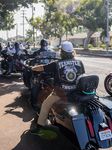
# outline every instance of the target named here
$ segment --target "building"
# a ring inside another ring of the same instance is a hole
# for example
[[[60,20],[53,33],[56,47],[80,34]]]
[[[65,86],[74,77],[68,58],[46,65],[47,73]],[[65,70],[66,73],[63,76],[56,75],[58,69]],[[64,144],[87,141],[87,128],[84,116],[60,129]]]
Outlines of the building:
[[[75,34],[72,36],[73,35],[68,35],[67,38],[65,34],[62,38],[62,39],[61,43],[62,42],[66,40],[70,41],[74,46],[75,47],[80,47],[84,45],[84,42],[87,36],[87,33],[78,33],[80,34]],[[91,44],[95,47],[97,47],[100,43],[99,44],[100,40],[100,33],[102,32],[95,32],[91,37],[90,44]],[[52,38],[50,41],[51,45],[57,47],[59,44],[59,38]],[[112,30],[111,32],[110,36],[111,34],[111,40],[112,38]]]
[[[12,42],[16,42],[14,41],[18,40],[22,39],[23,41],[24,37],[20,35],[16,35],[18,36],[12,37],[10,38]]]

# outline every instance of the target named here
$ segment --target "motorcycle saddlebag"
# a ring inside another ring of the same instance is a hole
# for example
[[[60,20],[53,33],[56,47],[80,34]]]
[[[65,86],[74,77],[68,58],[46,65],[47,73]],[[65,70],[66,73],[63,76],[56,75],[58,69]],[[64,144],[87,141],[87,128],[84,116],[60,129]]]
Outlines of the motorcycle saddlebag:
[[[85,149],[86,145],[89,141],[87,133],[87,129],[84,115],[83,114],[79,114],[77,115],[72,117],[72,120],[74,128],[77,138],[78,142],[79,142],[79,146],[81,150]]]
[[[99,98],[100,101],[103,105],[103,109],[107,116],[109,116],[111,119],[112,121],[112,101],[108,100],[109,99]]]

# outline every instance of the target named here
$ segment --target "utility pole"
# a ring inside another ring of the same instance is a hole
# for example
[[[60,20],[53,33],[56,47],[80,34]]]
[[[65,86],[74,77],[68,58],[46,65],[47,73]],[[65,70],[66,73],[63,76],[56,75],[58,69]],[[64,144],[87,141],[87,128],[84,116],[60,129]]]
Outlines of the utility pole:
[[[32,6],[32,17],[33,19],[35,8],[35,6],[34,8],[32,3],[31,8]],[[35,41],[34,34],[33,35],[33,43]],[[34,32],[34,26],[33,28],[33,34]]]
[[[16,41],[18,40],[18,36],[17,38],[18,34],[18,24],[16,24]]]
[[[7,36],[7,41],[8,39],[8,30],[6,30]]]
[[[20,24],[23,25],[23,42],[24,40],[24,23],[25,25],[24,21],[25,13],[23,13],[27,10],[21,10],[23,11],[22,15],[23,19],[23,23]]]
[[[109,53],[108,48],[109,36],[109,32],[108,34],[109,30],[109,0],[107,0],[107,41],[106,39],[107,43],[107,49],[106,53],[108,56]]]

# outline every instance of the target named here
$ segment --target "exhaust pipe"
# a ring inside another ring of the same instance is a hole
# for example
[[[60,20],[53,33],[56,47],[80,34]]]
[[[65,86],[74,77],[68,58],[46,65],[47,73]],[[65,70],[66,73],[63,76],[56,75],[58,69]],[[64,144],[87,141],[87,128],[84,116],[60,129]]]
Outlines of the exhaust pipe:
[[[98,149],[91,144],[88,144],[86,148],[86,150],[96,150]]]

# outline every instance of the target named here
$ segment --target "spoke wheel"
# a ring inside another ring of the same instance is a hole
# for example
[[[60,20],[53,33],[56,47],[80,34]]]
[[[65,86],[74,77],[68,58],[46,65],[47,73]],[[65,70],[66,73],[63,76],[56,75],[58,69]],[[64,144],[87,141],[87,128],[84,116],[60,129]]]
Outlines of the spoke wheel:
[[[108,75],[105,79],[104,84],[104,86],[107,92],[111,97],[112,95],[112,76]]]

